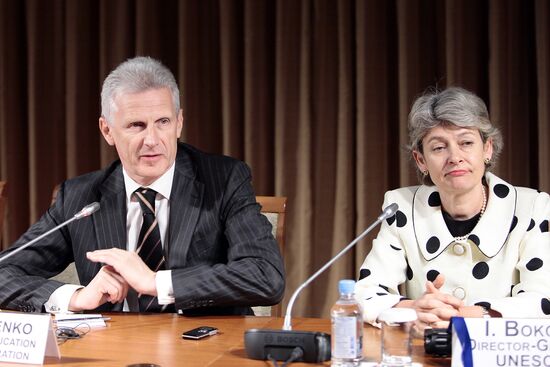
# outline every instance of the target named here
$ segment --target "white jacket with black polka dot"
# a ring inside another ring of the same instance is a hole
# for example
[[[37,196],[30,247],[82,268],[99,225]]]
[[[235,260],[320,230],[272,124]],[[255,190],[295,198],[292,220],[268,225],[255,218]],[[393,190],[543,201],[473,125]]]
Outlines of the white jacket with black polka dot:
[[[497,311],[505,317],[550,318],[550,235],[549,230],[550,208],[550,196],[546,193],[523,187],[514,187],[493,174],[487,172],[485,176],[489,189],[487,207],[467,239],[457,240],[450,233],[442,215],[440,199],[436,186],[412,186],[389,191],[385,194],[383,207],[395,202],[400,206],[396,215],[384,221],[362,266],[356,288],[356,297],[361,300],[365,321],[376,325],[377,316],[384,310],[392,307],[404,298],[416,299],[424,293],[426,280],[434,280],[439,273],[445,275],[445,283],[441,290],[462,300],[467,305],[482,305]]]

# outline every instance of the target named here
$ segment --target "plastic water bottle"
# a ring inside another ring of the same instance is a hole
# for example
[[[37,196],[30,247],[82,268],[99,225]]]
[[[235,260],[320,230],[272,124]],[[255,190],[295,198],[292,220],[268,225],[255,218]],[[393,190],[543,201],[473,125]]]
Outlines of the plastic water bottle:
[[[341,280],[339,283],[339,289],[340,297],[331,309],[331,321],[332,327],[331,344],[332,366],[358,366],[363,356],[362,349],[363,324],[362,311],[360,304],[356,301],[354,294],[355,280]]]

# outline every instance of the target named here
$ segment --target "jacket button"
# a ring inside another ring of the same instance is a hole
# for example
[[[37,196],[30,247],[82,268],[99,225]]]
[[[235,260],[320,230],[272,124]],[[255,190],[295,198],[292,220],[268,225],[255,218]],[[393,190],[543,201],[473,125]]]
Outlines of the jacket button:
[[[458,287],[454,289],[452,293],[454,294],[452,295],[459,299],[463,300],[466,296],[466,292],[465,291],[462,287]]]
[[[459,256],[464,254],[466,250],[465,249],[464,245],[457,243],[455,243],[453,247],[453,252],[457,255]]]

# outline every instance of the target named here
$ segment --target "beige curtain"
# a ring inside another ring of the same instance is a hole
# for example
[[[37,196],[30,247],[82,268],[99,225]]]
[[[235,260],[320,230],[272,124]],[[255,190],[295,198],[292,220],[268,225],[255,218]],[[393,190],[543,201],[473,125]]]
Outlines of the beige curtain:
[[[548,142],[550,138],[550,4],[544,0],[354,0],[78,0],[0,0],[0,179],[9,182],[8,214],[2,240],[6,247],[48,208],[52,188],[64,179],[106,166],[117,154],[103,142],[97,128],[101,82],[111,68],[133,55],[150,55],[163,61],[179,79],[185,119],[184,140],[202,149],[243,159],[252,167],[257,194],[288,196],[286,267],[288,280],[286,301],[295,288],[369,225],[379,213],[385,190],[416,183],[414,171],[405,153],[407,113],[414,98],[428,87],[458,85],[473,90],[488,103],[493,121],[503,129],[506,146],[496,173],[513,183],[550,191],[550,166]],[[305,290],[296,303],[294,315],[328,317],[328,310],[336,298],[336,283],[340,278],[356,278],[363,259],[369,250],[372,234]]]

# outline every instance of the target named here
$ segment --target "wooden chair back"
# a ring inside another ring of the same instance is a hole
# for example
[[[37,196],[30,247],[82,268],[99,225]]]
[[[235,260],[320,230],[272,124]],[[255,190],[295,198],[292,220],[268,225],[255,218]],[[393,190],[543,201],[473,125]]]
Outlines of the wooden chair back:
[[[76,269],[75,262],[71,262],[64,271],[55,276],[50,278],[64,283],[71,284],[79,285],[80,283]],[[60,184],[57,184],[52,191],[52,196],[50,205],[54,204],[56,200],[58,192],[60,188]]]
[[[7,204],[7,182],[5,181],[0,181],[0,250],[3,249],[3,245],[2,241],[4,230],[4,226],[6,211],[5,209]]]
[[[285,233],[285,220],[287,197],[265,196],[256,196],[256,201],[261,205],[261,211],[270,221],[273,227],[273,234],[276,239],[282,255],[284,255]]]
[[[266,216],[272,225],[273,229],[273,234],[279,246],[281,253],[284,259],[285,231],[285,220],[287,197],[267,196],[256,196],[256,201],[261,205],[261,213]],[[258,306],[253,308],[254,313],[258,316],[273,316],[278,317],[282,315],[282,305],[280,302],[279,304],[269,307]]]

